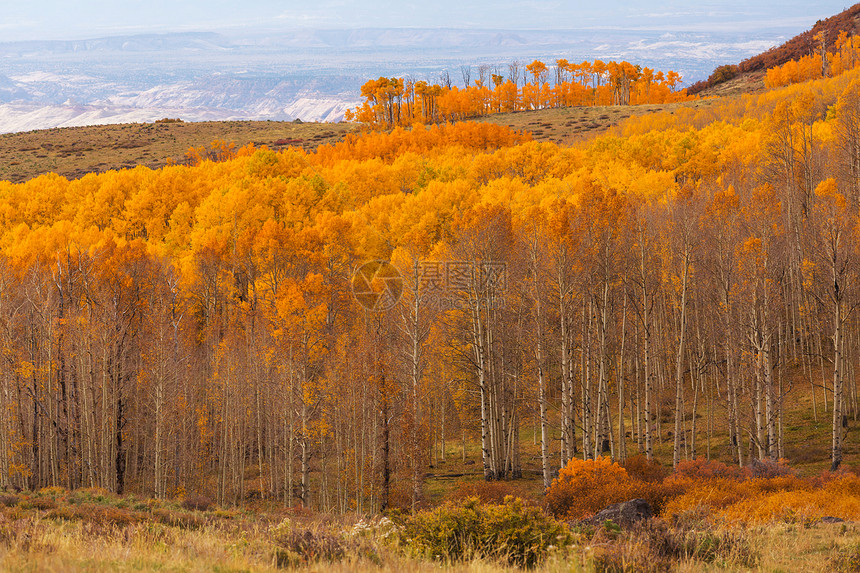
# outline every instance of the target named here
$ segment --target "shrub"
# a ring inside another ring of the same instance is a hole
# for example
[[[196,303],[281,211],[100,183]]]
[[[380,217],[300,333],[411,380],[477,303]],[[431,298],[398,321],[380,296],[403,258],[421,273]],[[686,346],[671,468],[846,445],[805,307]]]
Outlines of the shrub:
[[[595,572],[665,572],[677,570],[679,563],[692,560],[709,563],[719,561],[722,566],[733,565],[747,568],[756,566],[757,558],[745,534],[741,532],[732,532],[709,530],[690,530],[668,526],[662,519],[638,523],[631,531],[622,532],[612,543],[592,543],[599,547],[592,557]]]
[[[194,495],[185,498],[182,503],[182,507],[188,510],[207,511],[212,507],[213,503],[212,499],[204,495]]]
[[[451,496],[453,500],[462,500],[473,497],[478,499],[483,503],[503,503],[506,497],[516,495],[510,483],[499,481],[489,481],[482,480],[473,482],[461,482]]]
[[[155,509],[152,513],[153,519],[160,523],[183,529],[193,530],[201,528],[205,523],[204,517],[198,514],[178,511],[172,511],[168,509]]]
[[[836,573],[860,573],[860,546],[855,545],[842,550],[831,558],[830,563],[830,569]]]
[[[294,567],[317,561],[327,561],[331,562],[343,559],[347,552],[347,548],[341,540],[329,534],[314,533],[309,530],[302,532],[292,531],[276,538],[277,547],[276,552],[276,559],[278,567]]]
[[[663,481],[669,474],[669,469],[665,467],[656,460],[649,461],[646,456],[639,454],[628,458],[623,464],[624,469],[631,478],[645,482],[654,483]]]
[[[677,466],[674,473],[671,477],[673,479],[704,480],[729,478],[732,479],[741,479],[746,477],[746,472],[737,466],[730,466],[722,462],[714,460],[708,460],[704,458],[698,458],[694,460],[681,461]]]
[[[557,517],[568,519],[581,519],[592,515],[611,504],[630,499],[635,485],[623,467],[602,456],[594,460],[584,460],[573,459],[559,472],[559,476],[547,490],[546,501],[548,510]]]
[[[552,548],[570,544],[570,534],[565,526],[545,514],[537,507],[525,505],[522,500],[508,497],[503,504],[481,504],[477,498],[468,498],[462,505],[448,504],[429,512],[420,512],[406,522],[400,536],[401,544],[407,546],[414,552],[426,557],[452,562],[473,558],[486,558],[503,559],[513,565],[524,567],[531,567],[542,561]]]
[[[789,467],[786,460],[783,459],[778,461],[768,460],[753,460],[750,466],[750,470],[752,477],[759,478],[770,478],[786,476],[793,476],[797,474]]]
[[[55,498],[64,496],[67,492],[64,488],[57,486],[51,486],[40,489],[36,494],[36,496],[41,497],[48,497]]]
[[[754,568],[758,559],[745,532],[709,529],[689,529],[677,526],[669,527],[665,521],[657,519],[638,523],[632,530],[621,533],[615,541],[609,544],[591,543],[603,547],[593,555],[594,570],[600,572],[665,572],[677,570],[679,563],[692,560],[708,563],[719,562],[721,566],[739,566],[745,568]]]
[[[20,497],[16,495],[0,495],[0,506],[8,507],[12,507],[18,505],[20,501]]]
[[[669,503],[674,499],[684,494],[689,484],[682,481],[668,479],[661,482],[648,483],[646,482],[634,482],[631,488],[630,495],[631,498],[635,497],[642,498],[649,502],[655,515],[661,514]]]
[[[116,499],[115,495],[110,493],[103,489],[99,488],[82,488],[75,491],[68,496],[67,503],[73,504],[92,503],[97,503],[102,504],[111,503]]]
[[[714,86],[732,79],[737,76],[740,70],[737,65],[723,65],[716,68],[712,74],[708,77],[708,83],[710,86]]]
[[[32,497],[24,502],[22,506],[26,508],[33,508],[41,510],[50,510],[56,508],[58,504],[54,498],[48,497]]]
[[[340,561],[350,556],[359,556],[367,558],[373,561],[379,560],[372,546],[367,543],[368,539],[364,539],[365,543],[360,543],[358,537],[374,528],[368,524],[363,527],[357,525],[362,533],[355,533],[355,529],[345,538],[327,531],[295,530],[290,519],[284,519],[270,530],[276,548],[275,555],[278,567],[294,568],[321,561],[332,562]],[[389,520],[384,518],[377,523],[387,526],[393,526]]]
[[[699,511],[702,507],[713,513],[728,507],[738,502],[742,502],[748,499],[748,491],[745,491],[740,482],[733,479],[721,478],[692,482],[683,494],[667,502],[661,514],[667,516],[681,515],[691,510]]]
[[[105,525],[111,524],[116,525],[127,525],[141,521],[140,516],[130,511],[106,505],[83,504],[81,505],[65,505],[55,508],[48,512],[47,517],[55,519],[60,519],[70,521],[82,521]]]
[[[685,536],[685,552],[691,558],[709,563],[719,560],[724,562],[737,564],[746,567],[754,567],[758,559],[744,530],[725,530],[721,531],[699,531],[687,532]]]

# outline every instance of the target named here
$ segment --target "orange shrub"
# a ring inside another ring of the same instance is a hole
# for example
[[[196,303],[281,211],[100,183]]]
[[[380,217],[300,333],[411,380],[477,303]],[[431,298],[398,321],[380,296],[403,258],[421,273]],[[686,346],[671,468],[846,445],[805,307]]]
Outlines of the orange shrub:
[[[642,498],[649,502],[655,515],[662,513],[669,502],[685,493],[688,483],[682,481],[666,479],[661,482],[645,482],[635,481],[633,485],[630,497],[635,497]]]
[[[611,504],[628,500],[636,489],[636,482],[630,478],[627,472],[622,466],[603,457],[592,460],[573,459],[560,471],[559,476],[547,490],[546,501],[548,510],[557,517],[568,519],[581,519],[592,515]]]
[[[796,472],[788,466],[788,462],[785,458],[778,461],[766,460],[753,460],[750,469],[752,477],[761,478],[768,478],[784,476],[791,476],[796,475]]]
[[[749,492],[745,492],[741,482],[730,478],[713,478],[705,480],[690,480],[684,493],[667,502],[661,514],[665,517],[684,514],[692,510],[704,508],[712,513],[747,499]]]
[[[48,512],[47,517],[55,519],[60,519],[70,521],[81,521],[102,524],[127,525],[141,521],[142,516],[132,511],[118,508],[113,506],[90,504],[84,504],[82,505],[67,505],[58,507]]]
[[[649,461],[646,456],[638,454],[627,459],[623,464],[623,466],[631,478],[651,483],[661,482],[670,474],[669,469],[665,467],[656,460]]]
[[[803,479],[793,475],[780,476],[768,478],[757,478],[750,480],[747,486],[753,493],[768,493],[784,491],[807,491],[812,489],[812,483],[808,480]]]
[[[705,480],[717,478],[725,478],[742,479],[747,476],[746,470],[736,466],[730,466],[722,462],[714,460],[708,460],[704,458],[698,458],[694,460],[680,461],[672,477],[674,479]]]

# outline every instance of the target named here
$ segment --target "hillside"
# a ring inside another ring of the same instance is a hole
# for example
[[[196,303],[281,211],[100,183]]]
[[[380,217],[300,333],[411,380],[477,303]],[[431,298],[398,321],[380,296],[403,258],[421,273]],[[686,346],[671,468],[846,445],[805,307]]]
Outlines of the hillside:
[[[516,571],[856,571],[860,558],[860,197],[860,46],[841,39],[831,72],[802,76],[752,69],[709,88],[712,98],[655,105],[567,107],[501,113],[502,106],[462,108],[478,121],[411,122],[440,116],[429,98],[402,99],[395,80],[380,78],[364,110],[376,126],[259,122],[138,124],[32,132],[0,137],[0,190],[0,570],[191,569],[205,571]]]
[[[0,135],[0,180],[21,182],[47,172],[54,172],[68,178],[78,178],[86,174],[141,165],[154,169],[162,167],[169,162],[182,163],[190,147],[206,147],[216,140],[232,143],[238,148],[250,143],[277,151],[291,146],[311,151],[321,144],[332,144],[358,128],[350,123],[241,122],[197,122],[130,124],[65,128]],[[530,132],[536,141],[550,141],[560,144],[569,144],[601,134],[618,125],[625,119],[674,109],[679,106],[697,107],[710,104],[704,102],[691,102],[683,104],[624,106],[575,107],[495,114],[480,120]]]
[[[740,72],[748,72],[763,71],[773,67],[781,65],[791,60],[798,59],[820,49],[819,33],[827,46],[831,45],[842,32],[846,32],[849,36],[857,33],[860,22],[860,4],[856,4],[836,15],[819,21],[810,29],[801,33],[782,44],[763,53],[740,62],[739,66]]]
[[[156,170],[170,162],[182,163],[189,148],[209,146],[215,140],[233,143],[238,148],[250,143],[276,150],[291,146],[311,150],[321,144],[335,142],[356,128],[352,125],[341,123],[316,123],[249,121],[227,122],[163,122],[63,128],[0,135],[0,180],[20,182],[50,171],[72,179],[88,174],[143,165]]]
[[[565,146],[583,143],[624,124],[627,119],[667,113],[672,114],[675,110],[684,109],[694,110],[710,107],[711,101],[694,101],[690,102],[650,105],[578,107],[568,107],[495,114],[476,119],[480,121],[505,126],[511,129],[530,133],[535,141],[550,142]]]
[[[832,46],[841,33],[846,33],[850,36],[856,34],[860,25],[860,4],[856,4],[836,15],[819,21],[811,28],[793,37],[785,42],[762,53],[744,60],[735,65],[727,64],[718,68],[708,79],[696,83],[688,88],[688,93],[697,94],[703,97],[726,96],[757,92],[765,89],[764,78],[766,70],[800,58],[814,52],[820,51],[822,39],[827,50]],[[719,73],[721,69],[730,71],[728,76]]]

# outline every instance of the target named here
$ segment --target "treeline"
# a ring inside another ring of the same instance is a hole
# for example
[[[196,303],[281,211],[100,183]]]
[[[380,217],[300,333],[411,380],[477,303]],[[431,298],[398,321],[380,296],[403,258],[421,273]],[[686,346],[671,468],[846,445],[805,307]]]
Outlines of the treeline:
[[[345,119],[382,127],[409,126],[415,123],[435,123],[466,120],[490,114],[557,107],[657,104],[689,100],[684,89],[678,90],[681,76],[674,71],[664,72],[624,62],[585,61],[579,64],[558,58],[553,68],[538,60],[524,66],[515,61],[504,68],[485,64],[477,67],[477,76],[473,81],[471,65],[461,67],[463,86],[458,88],[448,71],[443,72],[438,85],[406,78],[381,78],[366,82],[360,90],[365,102],[357,108],[347,112]]]
[[[541,441],[540,469],[545,483],[569,458],[608,455],[621,460],[636,452],[668,462],[709,456],[745,465],[752,459],[800,458],[811,445],[791,442],[785,420],[786,407],[805,408],[812,418],[832,423],[832,439],[826,447],[834,468],[842,462],[846,433],[858,414],[857,367],[860,258],[857,228],[860,205],[860,78],[851,72],[838,77],[709,107],[720,119],[685,128],[686,116],[665,114],[633,123],[628,136],[604,136],[576,149],[535,142],[501,127],[470,123],[369,134],[311,152],[243,148],[221,162],[198,150],[198,165],[109,172],[72,181],[50,174],[19,185],[0,183],[0,485],[94,487],[162,496],[207,492],[223,504],[257,497],[337,511],[414,507],[421,502],[426,469],[447,455],[478,463],[487,479],[511,479],[530,467],[520,437],[534,431]],[[480,460],[465,447],[474,440],[481,443]]]

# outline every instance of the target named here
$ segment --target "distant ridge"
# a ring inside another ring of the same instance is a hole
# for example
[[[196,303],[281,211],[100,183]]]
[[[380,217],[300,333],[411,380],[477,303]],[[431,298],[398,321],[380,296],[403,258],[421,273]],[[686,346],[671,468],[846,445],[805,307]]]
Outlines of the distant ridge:
[[[209,32],[185,32],[181,33],[142,34],[110,36],[78,40],[40,40],[5,42],[0,41],[0,54],[7,56],[37,53],[49,53],[58,54],[88,52],[148,52],[170,50],[225,50],[233,47],[229,40],[220,34]]]

